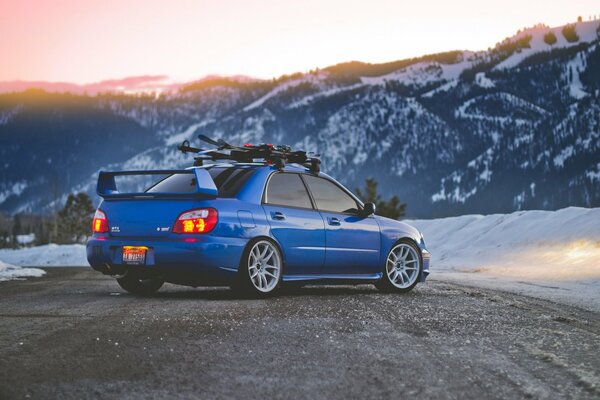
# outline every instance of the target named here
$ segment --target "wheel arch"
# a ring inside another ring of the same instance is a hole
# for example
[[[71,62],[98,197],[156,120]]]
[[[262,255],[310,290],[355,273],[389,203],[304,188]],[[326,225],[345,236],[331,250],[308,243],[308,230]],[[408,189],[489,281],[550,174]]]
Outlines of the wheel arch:
[[[414,245],[418,251],[417,252],[421,265],[421,270],[419,274],[419,281],[423,281],[423,269],[424,267],[423,248],[420,243],[421,241],[420,235],[417,230],[413,228],[414,232],[402,230],[392,229],[384,230],[382,226],[382,244],[380,256],[380,268],[385,268],[386,263],[389,252],[401,241],[407,241]]]
[[[249,239],[243,249],[238,267],[238,271],[241,266],[244,259],[247,255],[250,249],[257,241],[264,240],[268,240],[274,243],[280,253],[282,257],[282,269],[284,269],[286,261],[285,258],[285,254],[281,245],[274,237],[267,235],[259,235]]]

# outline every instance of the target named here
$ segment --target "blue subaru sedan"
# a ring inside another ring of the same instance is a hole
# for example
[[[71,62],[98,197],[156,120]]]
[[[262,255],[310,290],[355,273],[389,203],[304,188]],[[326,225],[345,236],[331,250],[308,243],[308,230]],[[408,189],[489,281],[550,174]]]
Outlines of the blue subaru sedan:
[[[325,174],[300,165],[278,165],[251,162],[247,163],[217,163],[180,170],[101,172],[98,181],[98,193],[103,199],[93,219],[93,235],[87,244],[87,257],[91,267],[102,273],[115,277],[119,285],[128,292],[144,295],[155,292],[166,282],[191,286],[228,286],[254,296],[264,296],[274,293],[280,286],[311,284],[358,284],[371,283],[381,290],[401,293],[410,291],[429,274],[430,255],[418,230],[404,223],[376,215],[374,203],[364,203],[337,181]],[[156,174],[162,178],[142,192],[122,190],[117,185],[118,180],[145,179],[149,182]]]

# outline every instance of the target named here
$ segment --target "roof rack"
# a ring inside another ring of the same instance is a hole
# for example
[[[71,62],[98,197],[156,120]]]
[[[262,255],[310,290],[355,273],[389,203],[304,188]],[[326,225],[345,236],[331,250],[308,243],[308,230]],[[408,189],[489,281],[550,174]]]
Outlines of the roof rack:
[[[186,140],[177,148],[184,154],[189,153],[199,154],[194,160],[194,166],[202,166],[205,161],[229,160],[240,163],[252,163],[257,159],[264,160],[265,164],[274,165],[281,170],[288,163],[294,163],[299,164],[307,168],[313,173],[319,173],[321,161],[318,154],[307,153],[306,151],[293,151],[290,146],[284,145],[262,144],[257,145],[245,144],[242,146],[235,146],[228,143],[222,139],[214,140],[204,135],[200,134],[199,139],[217,148],[205,150],[190,146],[190,141]]]

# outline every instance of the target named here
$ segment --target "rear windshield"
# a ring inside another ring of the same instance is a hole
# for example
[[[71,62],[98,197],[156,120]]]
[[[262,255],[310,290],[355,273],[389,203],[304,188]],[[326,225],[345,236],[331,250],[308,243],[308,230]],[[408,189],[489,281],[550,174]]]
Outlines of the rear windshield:
[[[207,169],[213,180],[219,192],[219,197],[226,198],[235,197],[240,190],[255,171],[253,168],[233,167],[211,167]],[[194,174],[173,174],[155,184],[146,191],[152,193],[192,193],[196,191],[196,179]]]

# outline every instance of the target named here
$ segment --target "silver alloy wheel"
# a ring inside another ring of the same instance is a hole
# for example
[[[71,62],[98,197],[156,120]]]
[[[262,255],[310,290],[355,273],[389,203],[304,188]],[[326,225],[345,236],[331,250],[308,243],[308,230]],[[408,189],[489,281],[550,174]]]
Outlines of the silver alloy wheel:
[[[249,253],[248,262],[248,270],[250,277],[252,283],[256,289],[262,292],[267,293],[273,290],[277,285],[279,281],[281,270],[281,258],[278,250],[271,242],[263,240],[254,244]]]
[[[391,284],[398,288],[403,289],[409,288],[417,280],[420,268],[420,260],[417,253],[413,247],[405,243],[401,243],[394,247],[389,253],[386,264],[386,273]]]

